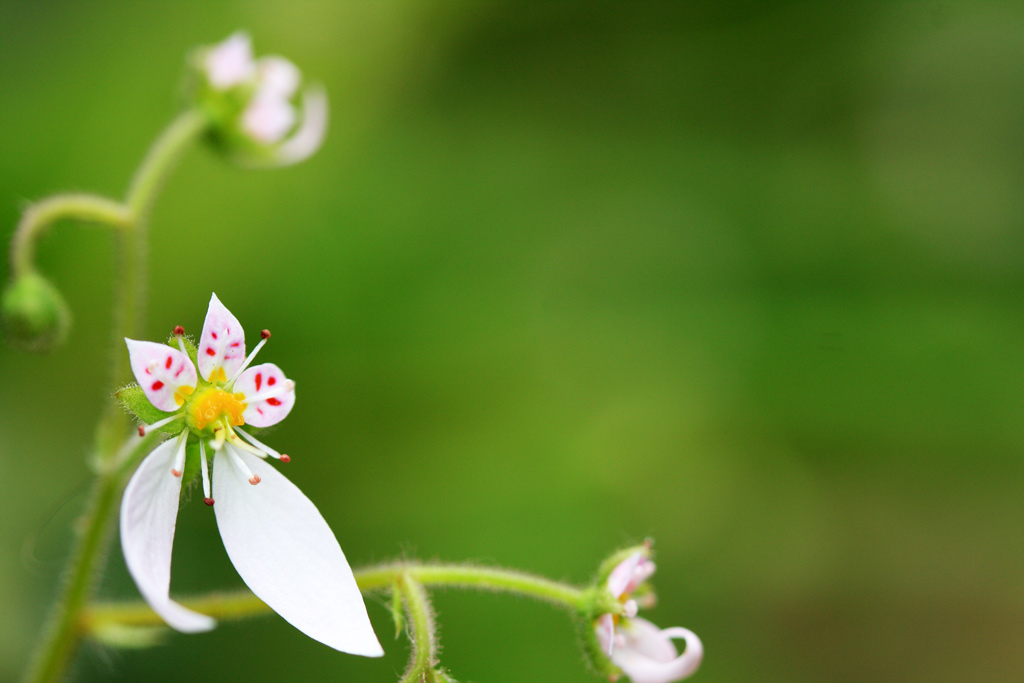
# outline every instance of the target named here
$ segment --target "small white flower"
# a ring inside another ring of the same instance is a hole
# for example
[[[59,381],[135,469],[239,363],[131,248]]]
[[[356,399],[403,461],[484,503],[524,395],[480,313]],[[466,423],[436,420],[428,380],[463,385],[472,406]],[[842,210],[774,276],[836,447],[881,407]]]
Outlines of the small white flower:
[[[217,90],[227,90],[251,78],[254,71],[250,36],[243,32],[236,32],[222,42],[209,50],[204,61],[205,71],[210,84]]]
[[[260,343],[247,357],[243,327],[214,295],[211,299],[197,350],[197,368],[192,362],[177,330],[179,351],[163,344],[126,339],[132,370],[147,398],[157,408],[175,415],[140,429],[140,433],[182,421],[180,433],[158,446],[143,461],[126,487],[120,513],[121,544],[128,568],[146,602],[172,627],[183,632],[207,631],[215,625],[214,619],[187,609],[169,598],[171,555],[188,437],[198,435],[204,502],[213,507],[218,527],[230,560],[253,593],[303,633],[340,651],[367,656],[384,654],[370,624],[359,589],[334,534],[311,501],[264,459],[269,456],[284,462],[291,460],[240,429],[243,424],[266,428],[287,417],[295,402],[295,386],[275,364],[249,365],[271,334],[264,330]],[[215,450],[212,483],[206,456],[207,446]]]
[[[686,678],[697,670],[703,658],[703,646],[699,638],[688,629],[677,627],[662,630],[647,620],[636,617],[638,606],[631,596],[632,592],[652,575],[656,568],[652,561],[638,551],[619,563],[608,576],[607,587],[614,598],[623,603],[624,619],[608,614],[602,615],[595,626],[599,640],[606,654],[635,683],[668,683]],[[677,638],[686,641],[685,652],[680,656],[672,640]]]

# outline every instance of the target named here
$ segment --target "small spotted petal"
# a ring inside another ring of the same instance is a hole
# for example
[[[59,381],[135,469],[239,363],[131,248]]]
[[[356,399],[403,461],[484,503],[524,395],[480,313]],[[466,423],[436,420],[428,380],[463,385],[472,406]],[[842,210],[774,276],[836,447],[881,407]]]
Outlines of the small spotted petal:
[[[677,627],[662,630],[652,623],[640,618],[634,618],[616,631],[624,637],[611,656],[612,661],[626,673],[634,683],[669,683],[683,679],[693,674],[700,666],[703,656],[703,646],[699,638],[688,629]],[[683,639],[686,643],[685,652],[680,656],[672,640]]]
[[[279,56],[266,56],[257,61],[257,80],[260,94],[277,97],[286,101],[296,94],[301,81],[301,72],[291,61]]]
[[[340,651],[371,657],[381,656],[383,652],[370,623],[362,597],[346,559],[333,533],[312,502],[292,483],[269,464],[246,452],[235,450],[233,456],[227,452],[232,446],[228,444],[215,455],[213,486],[217,524],[230,560],[252,592],[291,624],[310,637]],[[236,456],[262,481],[257,485],[251,485],[248,474],[235,463]]]
[[[255,66],[253,61],[250,37],[245,32],[236,32],[221,43],[213,47],[206,56],[205,63],[207,77],[211,85],[218,90],[227,90],[250,78],[254,71]]]
[[[248,405],[242,415],[245,423],[258,427],[266,427],[278,423],[289,414],[295,403],[294,383],[286,378],[282,370],[273,363],[265,363],[245,370],[235,382],[234,392],[244,394],[243,402]]]
[[[166,345],[147,341],[138,341],[126,338],[132,372],[148,399],[157,409],[169,412],[177,411],[184,396],[179,390],[183,388],[194,389],[197,381],[196,369],[189,357],[181,352]]]
[[[128,483],[123,496],[120,512],[121,544],[128,569],[141,594],[156,613],[175,629],[185,632],[197,632],[211,630],[215,625],[214,619],[187,609],[169,598],[171,557],[182,479],[171,474],[179,439],[175,438],[164,442],[145,458]]]
[[[198,363],[201,376],[211,382],[224,381],[238,370],[246,356],[244,331],[237,319],[220,301],[213,293],[209,306],[198,347]]]

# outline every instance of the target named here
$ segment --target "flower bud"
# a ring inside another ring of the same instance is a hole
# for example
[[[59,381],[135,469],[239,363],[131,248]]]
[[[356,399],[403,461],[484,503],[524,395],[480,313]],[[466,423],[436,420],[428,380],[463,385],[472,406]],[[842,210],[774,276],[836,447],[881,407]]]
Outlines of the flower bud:
[[[314,153],[322,143],[327,124],[327,99],[322,88],[314,86],[302,89],[303,80],[301,71],[287,59],[279,56],[253,57],[250,37],[245,32],[237,32],[219,44],[200,48],[194,51],[190,60],[193,100],[204,111],[210,123],[209,140],[222,152],[243,165],[261,167],[283,166],[299,162]]]
[[[4,290],[1,306],[4,332],[9,342],[32,351],[46,352],[61,344],[70,328],[71,316],[68,307],[61,294],[48,280],[36,273],[29,273],[18,277]]]

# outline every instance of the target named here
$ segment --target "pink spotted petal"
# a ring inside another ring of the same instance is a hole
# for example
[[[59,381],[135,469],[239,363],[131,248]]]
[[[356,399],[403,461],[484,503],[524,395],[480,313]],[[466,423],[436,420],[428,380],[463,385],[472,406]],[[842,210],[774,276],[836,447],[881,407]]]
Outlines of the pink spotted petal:
[[[246,356],[244,331],[237,319],[220,301],[214,293],[211,298],[198,347],[198,362],[200,375],[208,381],[215,382],[228,380],[240,367]]]
[[[145,341],[138,341],[126,338],[132,372],[151,403],[159,410],[170,412],[176,411],[181,405],[176,397],[176,393],[180,387],[195,388],[197,380],[196,370],[191,360],[183,353],[164,344]]]
[[[279,367],[272,363],[266,363],[256,366],[250,367],[241,374],[234,385],[234,392],[244,394],[243,402],[248,404],[242,416],[246,423],[258,427],[266,427],[278,423],[290,413],[295,401],[294,382],[287,379]]]

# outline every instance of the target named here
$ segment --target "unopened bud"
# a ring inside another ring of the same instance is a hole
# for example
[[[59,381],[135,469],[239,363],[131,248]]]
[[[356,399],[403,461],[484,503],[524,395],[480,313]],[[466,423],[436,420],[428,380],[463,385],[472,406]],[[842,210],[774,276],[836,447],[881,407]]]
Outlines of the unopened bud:
[[[70,311],[60,292],[47,280],[37,273],[30,273],[19,277],[5,288],[1,304],[4,333],[9,342],[32,351],[44,352],[53,349],[63,341],[70,327],[71,321]]]

